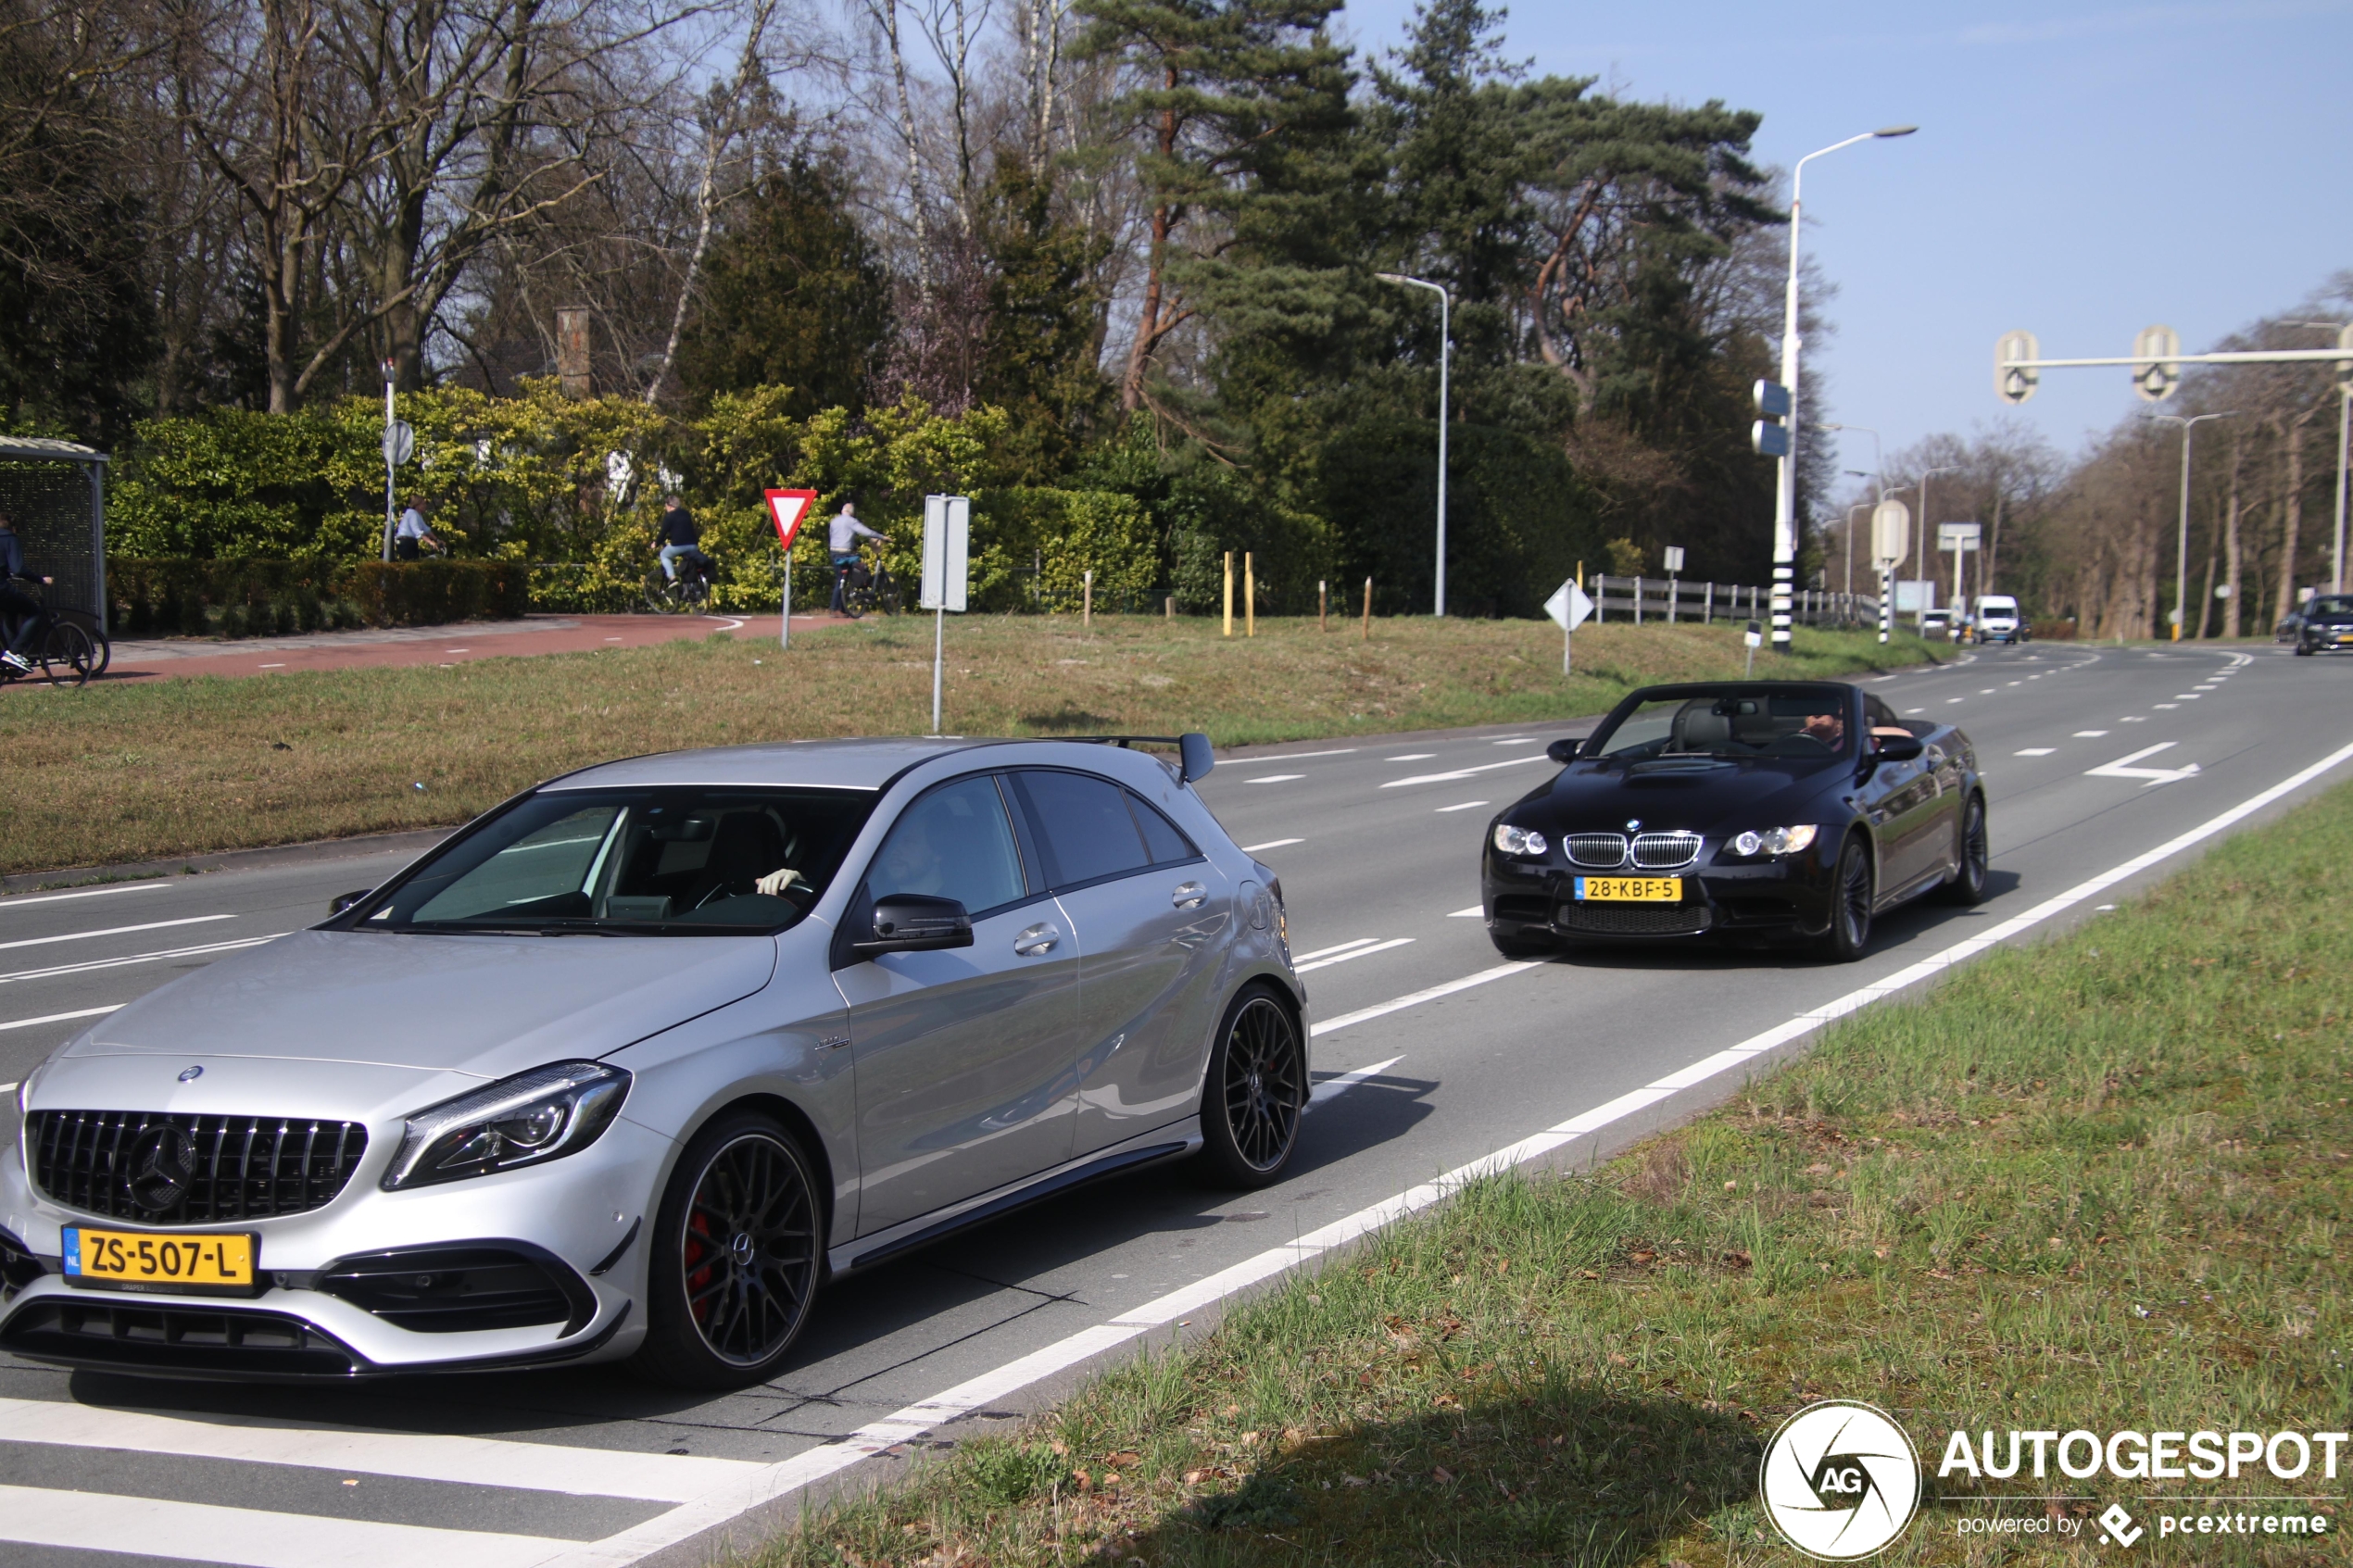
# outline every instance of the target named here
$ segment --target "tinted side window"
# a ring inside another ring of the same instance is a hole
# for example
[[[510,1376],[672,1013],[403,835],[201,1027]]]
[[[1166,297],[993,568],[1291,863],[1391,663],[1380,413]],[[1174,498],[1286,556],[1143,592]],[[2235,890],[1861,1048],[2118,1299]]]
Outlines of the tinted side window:
[[[1131,794],[1129,800],[1136,820],[1144,836],[1151,863],[1163,864],[1193,859],[1200,853],[1185,835],[1154,807]]]
[[[1051,885],[1061,888],[1143,869],[1151,859],[1129,810],[1124,790],[1107,781],[1076,773],[1040,771],[1018,775],[1029,797]]]
[[[922,894],[956,899],[974,915],[1026,897],[1020,855],[995,779],[986,776],[960,781],[933,791],[912,805],[895,825],[867,876],[868,892],[876,898],[897,894]]]

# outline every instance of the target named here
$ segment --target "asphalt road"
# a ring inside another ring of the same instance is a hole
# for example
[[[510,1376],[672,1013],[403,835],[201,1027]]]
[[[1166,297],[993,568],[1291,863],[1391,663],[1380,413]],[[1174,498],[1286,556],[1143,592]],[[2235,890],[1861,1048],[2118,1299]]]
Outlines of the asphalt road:
[[[1594,949],[1533,967],[1504,964],[1477,920],[1477,838],[1493,809],[1548,777],[1542,745],[1579,724],[1291,747],[1225,762],[1202,789],[1230,832],[1281,873],[1316,1019],[1317,1101],[1295,1172],[1276,1189],[1236,1197],[1148,1173],[1031,1210],[830,1290],[792,1370],[771,1385],[715,1399],[671,1396],[600,1369],[310,1390],[148,1383],[0,1361],[0,1565],[157,1562],[528,1564],[700,1561],[712,1526],[842,1465],[846,1434],[877,1451],[960,1412],[1002,1409],[1036,1375],[1187,1321],[1227,1284],[1265,1275],[1294,1239],[1361,1226],[1369,1209],[1524,1137],[1624,1102],[1807,1011],[1906,971],[2246,801],[2344,746],[2353,671],[2266,649],[2165,651],[2035,644],[1874,684],[1900,711],[1952,719],[1971,734],[1988,772],[1993,897],[1976,910],[1923,903],[1881,919],[1871,955],[1851,967],[1765,951]],[[391,863],[347,859],[0,899],[0,1083],[9,1082],[94,1017],[227,951],[317,921],[331,895],[380,878]]]

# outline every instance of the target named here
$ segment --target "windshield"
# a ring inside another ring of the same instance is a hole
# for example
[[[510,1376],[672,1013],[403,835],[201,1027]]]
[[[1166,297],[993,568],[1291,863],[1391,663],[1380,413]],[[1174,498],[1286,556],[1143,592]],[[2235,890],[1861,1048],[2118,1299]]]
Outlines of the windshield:
[[[2315,597],[2306,608],[2305,614],[2308,619],[2353,617],[2353,596],[2331,596]]]
[[[1807,691],[1727,690],[1642,700],[1615,716],[1579,756],[1637,759],[1671,757],[1825,759],[1849,753],[1846,696],[1833,688]]]
[[[2018,613],[2015,600],[2004,598],[1986,598],[1980,601],[1979,608],[1981,615],[2012,617]]]
[[[875,802],[867,792],[726,788],[644,788],[538,794],[452,843],[407,879],[354,910],[353,929],[698,935],[778,932],[799,922],[827,887]]]

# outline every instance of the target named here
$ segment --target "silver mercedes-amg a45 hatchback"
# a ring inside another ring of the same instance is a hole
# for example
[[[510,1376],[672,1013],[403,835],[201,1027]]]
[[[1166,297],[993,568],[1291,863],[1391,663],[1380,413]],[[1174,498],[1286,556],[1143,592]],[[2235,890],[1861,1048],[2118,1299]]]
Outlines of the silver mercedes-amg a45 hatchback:
[[[705,750],[611,762],[552,781],[494,809],[382,886],[341,899],[324,924],[218,960],[95,1023],[25,1078],[0,1162],[0,1348],[54,1362],[181,1375],[332,1377],[625,1359],[679,1386],[725,1387],[771,1376],[786,1358],[824,1282],[1092,1178],[1184,1157],[1226,1184],[1271,1183],[1291,1162],[1308,1095],[1307,1022],[1276,877],[1234,845],[1190,786],[1211,766],[1207,739],[1188,734],[1173,757],[1116,743],[862,740]]]

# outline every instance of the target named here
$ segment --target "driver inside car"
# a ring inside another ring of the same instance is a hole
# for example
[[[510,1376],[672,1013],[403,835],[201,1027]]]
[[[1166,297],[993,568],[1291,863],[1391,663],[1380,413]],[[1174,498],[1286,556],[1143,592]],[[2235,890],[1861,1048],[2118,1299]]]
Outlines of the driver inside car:
[[[1836,713],[1816,713],[1806,716],[1798,733],[1816,740],[1835,751],[1843,743],[1843,718]]]

